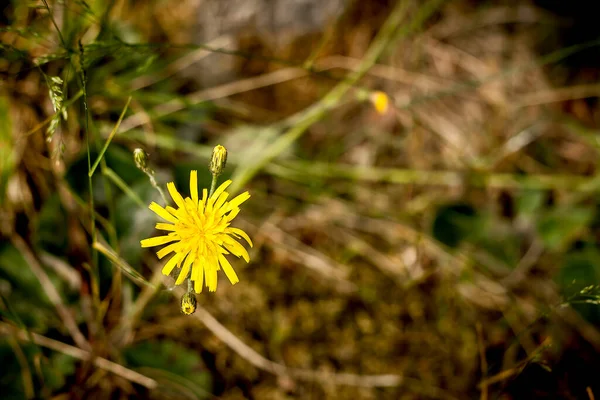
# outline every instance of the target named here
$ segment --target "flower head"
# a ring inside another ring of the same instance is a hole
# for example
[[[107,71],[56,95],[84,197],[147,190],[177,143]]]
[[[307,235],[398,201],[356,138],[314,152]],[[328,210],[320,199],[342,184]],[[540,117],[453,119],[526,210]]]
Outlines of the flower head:
[[[155,228],[170,232],[166,235],[147,239],[141,241],[141,247],[151,247],[171,243],[157,252],[158,257],[162,259],[168,254],[174,253],[161,270],[163,274],[170,275],[175,267],[181,269],[175,285],[183,283],[188,276],[194,284],[195,293],[201,293],[204,282],[210,291],[215,291],[217,286],[217,271],[222,268],[230,282],[234,284],[240,280],[225,255],[232,254],[249,262],[248,252],[238,241],[241,237],[252,247],[252,241],[243,230],[229,226],[240,210],[239,206],[251,196],[246,191],[227,202],[229,195],[225,190],[231,183],[230,179],[218,187],[210,197],[206,189],[203,189],[202,198],[199,198],[197,182],[197,171],[190,171],[190,190],[191,196],[184,199],[172,181],[166,185],[177,207],[163,207],[154,202],[150,204],[149,208],[169,223],[157,223]]]
[[[189,292],[187,292],[182,296],[181,303],[181,310],[185,315],[189,315],[194,313],[197,307],[197,302],[196,298],[194,294]]]
[[[389,107],[389,99],[386,93],[381,91],[376,91],[371,93],[369,97],[370,102],[371,102],[375,109],[380,115],[384,115],[387,111]]]
[[[218,145],[214,147],[210,162],[209,167],[210,172],[214,175],[220,175],[225,168],[227,160],[227,151],[225,147],[221,145]]]
[[[148,170],[148,155],[144,150],[140,148],[136,148],[133,153],[134,161],[135,163],[137,168],[144,172]]]

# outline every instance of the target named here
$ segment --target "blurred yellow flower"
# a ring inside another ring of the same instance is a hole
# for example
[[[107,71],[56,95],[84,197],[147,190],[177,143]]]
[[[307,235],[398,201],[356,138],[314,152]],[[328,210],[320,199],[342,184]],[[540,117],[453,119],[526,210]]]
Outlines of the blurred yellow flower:
[[[380,91],[376,91],[371,93],[369,99],[372,104],[377,112],[381,115],[385,114],[389,107],[389,98],[386,93]]]
[[[191,196],[184,199],[172,181],[166,185],[178,209],[169,206],[165,208],[154,202],[148,207],[154,212],[169,223],[157,223],[155,228],[171,232],[167,235],[141,240],[141,247],[151,247],[171,243],[156,253],[161,260],[166,254],[175,253],[163,267],[162,274],[169,275],[176,266],[181,269],[175,285],[181,284],[188,277],[193,281],[195,293],[201,293],[204,281],[210,292],[217,291],[217,271],[222,268],[230,282],[234,284],[240,280],[225,255],[232,254],[249,262],[248,252],[238,241],[241,237],[252,247],[252,241],[243,230],[229,226],[240,210],[239,206],[251,196],[246,191],[227,202],[229,194],[225,190],[231,183],[231,179],[220,185],[209,198],[207,189],[203,189],[202,198],[199,199],[197,180],[197,170],[190,173],[190,190]]]

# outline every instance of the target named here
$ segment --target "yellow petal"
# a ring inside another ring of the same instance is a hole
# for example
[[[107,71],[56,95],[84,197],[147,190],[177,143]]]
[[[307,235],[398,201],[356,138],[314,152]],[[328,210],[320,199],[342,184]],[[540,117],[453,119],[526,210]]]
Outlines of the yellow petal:
[[[174,215],[170,213],[161,206],[158,204],[154,202],[152,202],[149,207],[149,209],[156,213],[158,215],[162,218],[168,221],[173,223],[177,223],[179,221],[178,220]]]
[[[206,281],[206,284],[209,289],[210,292],[215,292],[217,287],[217,271],[216,266],[212,265],[207,268],[205,267],[204,269]]]
[[[198,204],[198,212],[203,215],[205,207],[207,199],[208,193],[207,189],[205,188],[203,189],[202,198]]]
[[[160,236],[141,240],[141,247],[152,247],[162,245],[173,241],[178,240],[178,237],[173,235],[170,235],[166,236]]]
[[[250,194],[247,191],[237,196],[228,203],[229,207],[227,208],[231,210],[238,207],[244,202],[250,198]]]
[[[191,264],[194,260],[193,254],[190,253],[185,260],[183,267],[175,284],[180,285],[187,277],[189,273]]]
[[[220,209],[229,195],[229,193],[225,192],[223,193],[222,193],[216,201],[214,205],[214,209],[216,210]]]
[[[233,182],[230,180],[228,180],[224,182],[215,190],[216,191],[212,194],[211,199],[215,199],[219,197],[222,192],[226,191],[224,190]]]
[[[229,222],[233,220],[238,214],[240,211],[240,209],[238,208],[234,208],[236,209],[231,210],[229,214],[224,217],[223,218],[225,222]],[[226,208],[222,208],[223,211]]]
[[[197,214],[196,209],[197,211],[197,202],[195,202],[190,198],[185,198],[185,200],[186,210],[188,211],[188,215],[195,215]]]
[[[181,243],[177,242],[167,246],[160,250],[156,253],[159,259],[161,259],[168,254],[169,254],[174,251],[176,251],[176,249],[180,244]]]
[[[219,254],[219,262],[222,268],[232,285],[238,283],[239,279],[236,273],[231,265],[227,259],[221,254]]]
[[[197,171],[193,169],[190,173],[190,193],[192,201],[196,204],[198,203],[198,190],[197,175]]]
[[[177,212],[178,210],[170,206],[166,206],[165,209],[170,213],[174,215],[177,215]]]
[[[174,182],[168,182],[167,185],[168,190],[171,196],[177,205],[180,209],[185,209],[184,201],[183,198],[176,188]]]
[[[227,230],[241,237],[246,240],[250,247],[253,247],[253,244],[250,238],[243,230],[236,228],[231,227]]]
[[[226,240],[223,245],[228,250],[233,254],[238,257],[242,257],[246,262],[249,262],[249,256],[245,248],[242,246],[236,241],[230,237],[227,238],[230,240]]]
[[[200,293],[202,292],[203,284],[204,273],[202,265],[197,262],[193,265],[192,271],[194,283],[194,289],[196,293]]]
[[[170,231],[175,231],[176,229],[175,225],[166,223],[157,223],[155,226],[156,229]]]
[[[180,256],[179,254],[175,254],[174,256],[170,258],[168,262],[166,263],[162,269],[162,273],[167,276],[170,274],[179,260]]]

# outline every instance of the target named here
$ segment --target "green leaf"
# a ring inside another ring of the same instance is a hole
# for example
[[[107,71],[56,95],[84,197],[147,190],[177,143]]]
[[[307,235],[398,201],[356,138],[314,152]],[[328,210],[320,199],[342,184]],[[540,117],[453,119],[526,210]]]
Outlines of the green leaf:
[[[577,237],[591,222],[594,216],[593,210],[589,209],[569,207],[560,207],[551,210],[543,215],[538,221],[537,228],[540,237],[548,249],[555,250],[563,249]]]
[[[42,369],[45,380],[45,384],[49,389],[54,390],[62,388],[66,383],[66,379],[75,373],[76,365],[76,361],[73,357],[60,353],[52,353],[48,362],[42,364],[43,368]]]
[[[14,288],[18,288],[20,293],[26,294],[28,301],[23,304],[25,307],[30,309],[34,303],[38,307],[51,304],[43,292],[42,288],[38,280],[25,260],[16,248],[8,244],[0,245],[0,279],[6,279]],[[20,306],[18,303],[13,305]]]
[[[477,218],[475,209],[467,204],[461,203],[457,203],[444,206],[439,209],[433,223],[432,232],[434,238],[450,247],[456,247],[464,240],[471,236],[477,223]]]
[[[540,209],[543,205],[545,194],[541,191],[528,190],[524,190],[519,192],[516,196],[516,202],[517,214],[523,216],[531,217],[538,213]]]
[[[55,193],[45,201],[37,217],[34,232],[34,243],[38,246],[54,254],[64,254],[67,248],[67,226],[68,226],[66,213],[62,207],[59,196]]]
[[[600,307],[596,304],[587,304],[580,302],[590,296],[582,296],[585,288],[598,285],[600,281],[600,252],[594,247],[586,247],[585,249],[567,254],[565,258],[558,274],[556,280],[563,295],[567,302],[585,318],[589,321],[595,323],[600,322]]]
[[[563,294],[568,297],[578,294],[583,289],[591,285],[598,285],[600,282],[600,252],[593,247],[588,247],[581,250],[570,253],[566,255],[558,275],[557,280]]]

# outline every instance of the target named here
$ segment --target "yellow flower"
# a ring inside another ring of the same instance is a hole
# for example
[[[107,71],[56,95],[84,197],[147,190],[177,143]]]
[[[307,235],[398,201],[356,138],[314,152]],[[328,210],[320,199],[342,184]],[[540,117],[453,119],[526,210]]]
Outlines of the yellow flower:
[[[380,115],[384,115],[387,111],[389,107],[389,99],[386,93],[380,91],[376,91],[371,93],[369,99],[375,109]]]
[[[225,190],[231,183],[231,179],[220,185],[209,198],[207,189],[203,189],[202,198],[199,199],[197,180],[197,171],[190,171],[190,190],[191,196],[184,199],[172,181],[166,185],[178,209],[168,206],[164,208],[154,202],[148,208],[170,223],[157,223],[155,228],[171,232],[166,235],[147,239],[141,241],[141,247],[151,247],[171,243],[156,253],[161,260],[166,254],[175,253],[163,267],[162,274],[169,275],[175,267],[181,268],[176,285],[183,283],[188,276],[193,281],[195,293],[201,293],[204,281],[210,292],[217,291],[217,271],[222,268],[230,282],[234,284],[240,280],[225,255],[232,254],[249,262],[248,252],[237,240],[243,238],[252,247],[252,242],[246,233],[240,229],[228,226],[240,210],[239,206],[251,196],[246,191],[227,202],[229,194]]]

